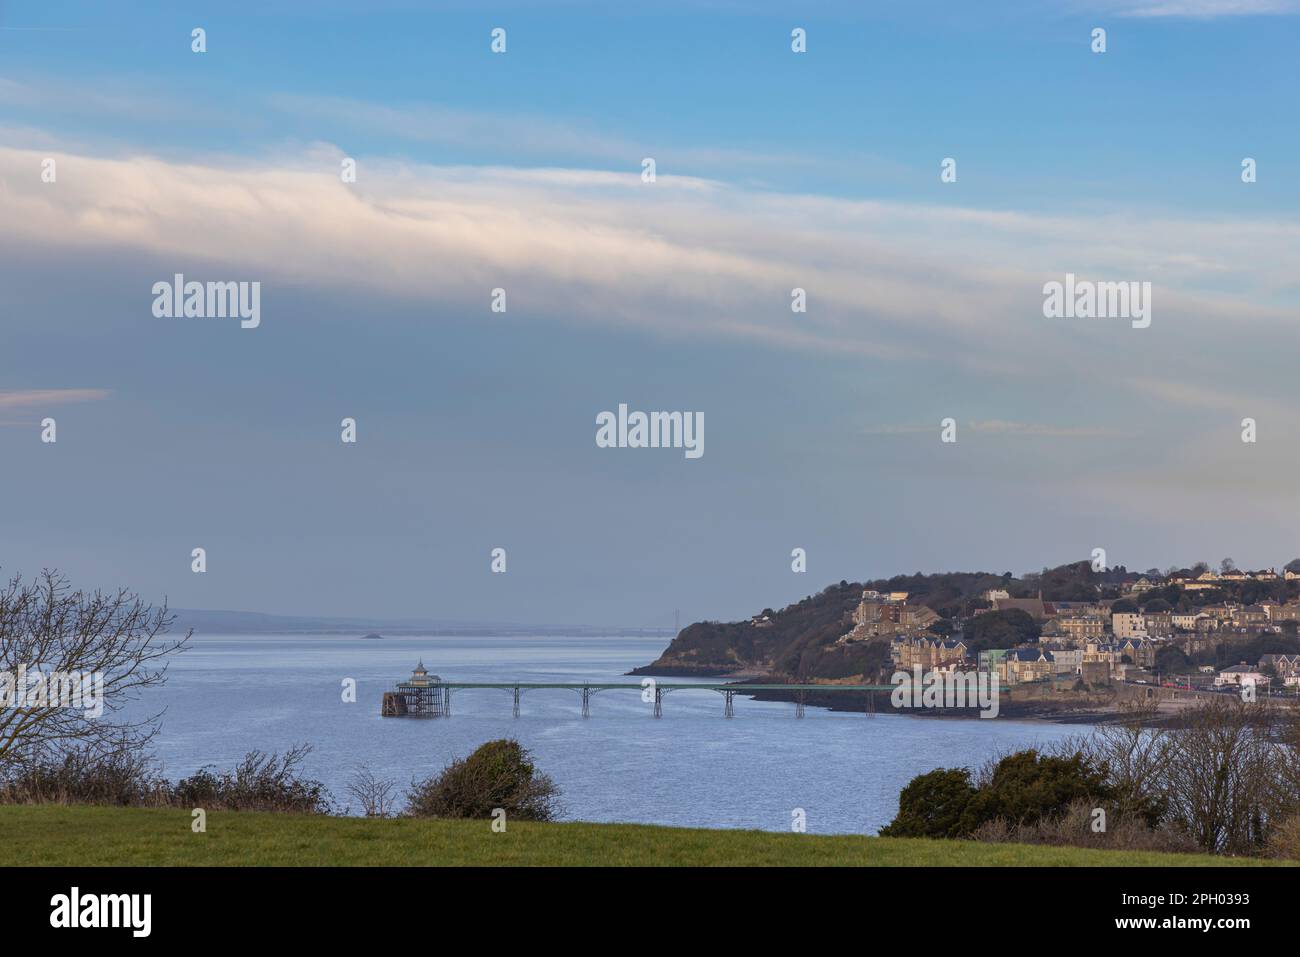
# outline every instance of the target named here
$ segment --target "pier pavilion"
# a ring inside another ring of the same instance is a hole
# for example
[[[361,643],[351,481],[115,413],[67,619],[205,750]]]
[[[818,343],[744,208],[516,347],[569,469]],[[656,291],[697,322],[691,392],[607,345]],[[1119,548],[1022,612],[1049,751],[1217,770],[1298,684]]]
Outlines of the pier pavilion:
[[[449,714],[450,689],[439,676],[428,673],[421,660],[417,665],[410,679],[397,684],[394,691],[384,692],[381,709],[381,716],[444,717]]]

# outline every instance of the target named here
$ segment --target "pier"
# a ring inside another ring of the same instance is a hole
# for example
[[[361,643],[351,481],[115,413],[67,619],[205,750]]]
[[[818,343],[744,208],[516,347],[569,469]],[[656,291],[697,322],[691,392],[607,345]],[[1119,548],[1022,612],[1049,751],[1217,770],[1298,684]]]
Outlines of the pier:
[[[664,696],[672,692],[687,691],[709,691],[723,695],[723,716],[734,718],[734,696],[764,692],[780,692],[794,694],[795,718],[804,718],[806,698],[811,694],[834,693],[865,693],[867,697],[866,713],[874,713],[876,692],[893,692],[895,685],[840,684],[730,683],[662,683],[650,678],[640,682],[573,683],[569,682],[449,682],[427,672],[421,663],[411,678],[383,695],[381,715],[387,717],[416,717],[447,718],[451,716],[453,692],[476,690],[496,690],[511,694],[513,717],[519,717],[522,695],[529,691],[560,690],[578,693],[581,698],[581,717],[590,718],[592,697],[597,693],[612,691],[638,691],[652,707],[653,718],[662,718]]]

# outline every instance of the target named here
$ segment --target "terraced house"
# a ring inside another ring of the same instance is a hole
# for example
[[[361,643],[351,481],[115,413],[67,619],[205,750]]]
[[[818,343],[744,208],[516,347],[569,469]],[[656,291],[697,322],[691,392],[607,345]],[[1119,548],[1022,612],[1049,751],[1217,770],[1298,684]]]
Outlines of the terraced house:
[[[1081,642],[1091,638],[1099,638],[1105,633],[1105,620],[1098,615],[1061,615],[1044,627],[1045,633],[1054,621],[1057,632],[1067,637],[1072,641]]]

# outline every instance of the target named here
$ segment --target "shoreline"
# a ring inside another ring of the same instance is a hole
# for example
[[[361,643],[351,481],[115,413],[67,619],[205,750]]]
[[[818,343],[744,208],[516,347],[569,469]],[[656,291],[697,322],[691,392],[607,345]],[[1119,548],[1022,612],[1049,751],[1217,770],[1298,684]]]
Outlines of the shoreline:
[[[1130,713],[1119,705],[1118,696],[1112,696],[1110,703],[1080,702],[1076,705],[1066,701],[1030,700],[1008,700],[1009,691],[1004,691],[997,718],[981,719],[979,709],[944,709],[896,708],[891,705],[889,692],[872,692],[874,707],[866,699],[868,693],[852,694],[836,692],[820,694],[814,689],[804,694],[804,706],[839,712],[890,714],[935,720],[991,720],[1006,719],[1028,722],[1041,722],[1064,725],[1096,726],[1124,721]],[[772,675],[753,669],[737,670],[647,665],[633,669],[625,674],[639,677],[717,679],[736,683],[736,692],[759,701],[797,703],[793,693],[781,691],[744,691],[744,685],[773,679]],[[1178,712],[1162,712],[1148,718],[1148,723],[1154,726],[1177,724]]]

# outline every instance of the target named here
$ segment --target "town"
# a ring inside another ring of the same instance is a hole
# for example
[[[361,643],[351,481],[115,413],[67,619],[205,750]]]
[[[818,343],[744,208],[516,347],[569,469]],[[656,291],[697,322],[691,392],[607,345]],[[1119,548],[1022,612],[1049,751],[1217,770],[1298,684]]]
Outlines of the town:
[[[1097,597],[1063,601],[1046,598],[1041,588],[1032,595],[1016,594],[1009,588],[985,589],[960,612],[947,618],[905,591],[864,590],[852,617],[852,628],[836,642],[842,646],[888,641],[890,664],[900,670],[989,673],[1009,687],[1034,682],[1051,683],[1060,690],[1097,690],[1120,683],[1231,694],[1300,694],[1300,559],[1281,570],[1241,571],[1226,559],[1217,573],[1201,562],[1189,569],[1112,575],[1087,587],[1073,582],[1073,591],[1093,589]],[[761,616],[751,622],[762,628]]]

